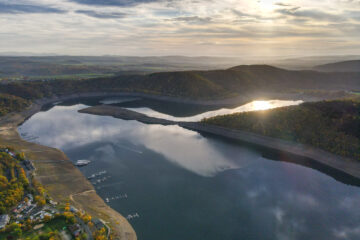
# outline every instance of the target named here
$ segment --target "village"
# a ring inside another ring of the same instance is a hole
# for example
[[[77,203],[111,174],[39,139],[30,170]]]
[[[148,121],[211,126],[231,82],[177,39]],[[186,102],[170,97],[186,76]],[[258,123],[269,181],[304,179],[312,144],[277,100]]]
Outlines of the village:
[[[64,203],[59,203],[53,200],[33,177],[34,171],[36,170],[31,160],[27,159],[23,153],[17,152],[11,148],[0,148],[0,169],[1,183],[6,182],[0,186],[0,240],[5,239],[55,239],[64,240],[79,239],[94,240],[110,239],[111,231],[104,221],[100,219],[93,218],[85,212],[76,208],[68,202]],[[16,195],[18,201],[12,205],[9,197],[15,190],[15,185],[18,189],[16,191],[22,194]]]

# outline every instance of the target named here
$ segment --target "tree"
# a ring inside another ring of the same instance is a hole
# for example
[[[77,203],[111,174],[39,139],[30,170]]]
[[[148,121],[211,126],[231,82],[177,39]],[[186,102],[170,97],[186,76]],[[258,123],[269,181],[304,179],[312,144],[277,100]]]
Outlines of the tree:
[[[91,221],[92,217],[88,214],[84,214],[81,218],[85,223],[87,223]]]
[[[80,236],[80,239],[84,240],[88,239],[88,237],[86,233],[82,233]]]
[[[17,153],[16,156],[17,159],[21,161],[24,161],[25,159],[25,155],[22,151],[21,153]]]
[[[37,195],[36,197],[35,195],[35,200],[38,205],[40,206],[44,206],[46,203],[46,202],[43,196]]]
[[[21,227],[20,225],[16,223],[13,223],[7,227],[6,230],[8,232],[10,232],[10,234],[17,238],[21,237],[22,236],[22,232]]]
[[[64,212],[63,215],[66,219],[67,222],[70,223],[75,223],[76,220],[74,214],[70,212]]]
[[[48,222],[53,218],[51,216],[47,215],[44,216],[44,221],[47,222]]]
[[[97,240],[103,240],[107,239],[106,235],[106,231],[105,228],[101,228],[101,229],[95,232],[94,235],[94,239]]]
[[[12,233],[14,236],[18,238],[22,236],[22,231],[20,227],[16,228],[15,228]]]
[[[70,204],[71,203],[67,202],[64,208],[65,213],[66,212],[69,212],[70,210]]]

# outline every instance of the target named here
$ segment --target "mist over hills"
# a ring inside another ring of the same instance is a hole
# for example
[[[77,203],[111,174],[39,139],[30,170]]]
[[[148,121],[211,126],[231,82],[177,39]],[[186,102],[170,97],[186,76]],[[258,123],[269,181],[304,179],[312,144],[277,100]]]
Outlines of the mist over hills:
[[[21,79],[42,80],[68,78],[84,79],[94,77],[136,74],[145,74],[157,72],[187,71],[194,70],[210,70],[223,69],[242,64],[266,64],[276,66],[282,68],[296,70],[304,70],[308,69],[324,71],[326,67],[318,69],[313,67],[316,66],[346,60],[353,60],[360,59],[360,56],[321,56],[293,58],[257,56],[251,57],[216,57],[202,56],[198,57],[176,56],[153,56],[145,57],[123,56],[43,56],[39,53],[38,56],[0,56],[0,79],[16,80]],[[348,67],[346,71],[352,69]]]
[[[112,74],[114,75],[128,73],[144,74],[153,72],[166,71],[193,70],[202,70],[222,68],[226,68],[242,62],[239,58],[203,57],[166,56],[164,57],[138,57],[104,56],[16,56],[2,56],[0,59],[0,77],[12,77],[16,76],[35,77],[54,77],[60,75],[91,74]]]
[[[360,72],[360,60],[351,60],[353,61],[348,61],[332,63],[328,64],[321,65],[314,67],[314,70],[328,72]]]

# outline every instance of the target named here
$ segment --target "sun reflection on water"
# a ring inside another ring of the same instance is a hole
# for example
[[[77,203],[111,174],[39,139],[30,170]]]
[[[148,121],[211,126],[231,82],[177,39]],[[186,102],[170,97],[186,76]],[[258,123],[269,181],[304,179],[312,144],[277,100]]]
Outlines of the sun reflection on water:
[[[253,101],[252,104],[253,105],[252,108],[253,111],[266,110],[274,108],[275,106],[272,105],[271,102],[267,101]]]
[[[236,113],[252,111],[258,111],[271,109],[281,107],[303,104],[302,100],[261,100],[256,100],[240,106],[235,108],[223,108],[211,111],[206,112],[192,116],[186,117],[177,117],[169,115],[165,113],[159,112],[147,107],[135,108],[126,108],[136,112],[142,113],[151,117],[161,118],[174,121],[201,121],[202,119],[216,116]]]

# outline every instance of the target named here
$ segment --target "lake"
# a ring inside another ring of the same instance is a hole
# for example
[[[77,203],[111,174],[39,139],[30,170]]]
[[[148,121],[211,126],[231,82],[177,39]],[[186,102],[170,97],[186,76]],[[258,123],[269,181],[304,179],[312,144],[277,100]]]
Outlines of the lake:
[[[79,110],[98,103],[113,104],[155,116],[188,120],[196,120],[216,114],[223,114],[235,111],[261,109],[299,103],[275,101],[247,104],[230,109],[218,109],[213,106],[201,106],[142,99],[116,98],[118,99],[98,99],[71,101],[48,107],[33,116],[18,128],[24,139],[63,150],[73,162],[82,159],[91,160],[90,164],[80,169],[93,184],[98,194],[113,208],[129,219],[137,234],[139,240],[189,240],[202,239],[206,240],[267,239],[360,239],[360,192],[356,182],[351,180],[342,181],[340,177],[325,168],[319,167],[312,168],[292,163],[292,157],[278,153],[274,154],[268,150],[188,130],[175,126],[150,125],[103,116],[97,116],[78,113]]]

